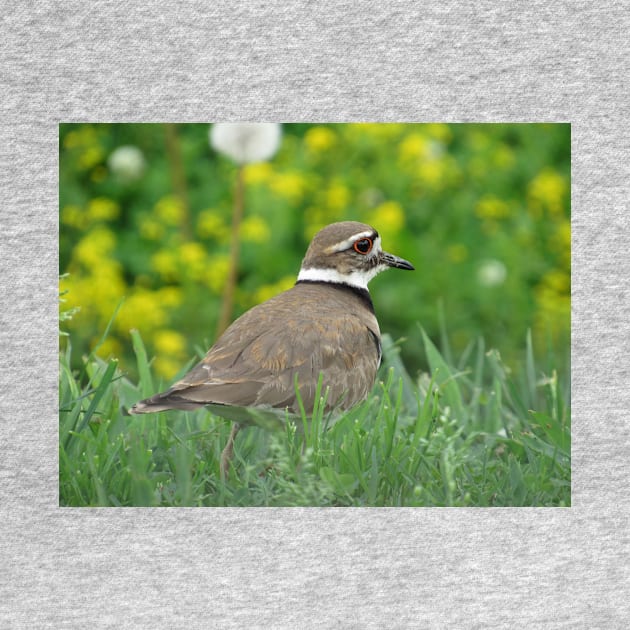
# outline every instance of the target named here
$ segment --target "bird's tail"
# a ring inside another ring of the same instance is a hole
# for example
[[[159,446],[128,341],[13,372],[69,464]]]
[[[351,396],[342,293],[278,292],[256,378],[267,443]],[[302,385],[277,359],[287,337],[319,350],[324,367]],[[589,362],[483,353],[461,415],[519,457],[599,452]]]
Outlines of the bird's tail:
[[[149,398],[140,401],[135,404],[128,410],[130,414],[134,415],[148,413],[154,413],[171,410],[183,410],[190,411],[204,406],[204,403],[195,402],[184,399],[174,394],[170,391],[159,393]]]

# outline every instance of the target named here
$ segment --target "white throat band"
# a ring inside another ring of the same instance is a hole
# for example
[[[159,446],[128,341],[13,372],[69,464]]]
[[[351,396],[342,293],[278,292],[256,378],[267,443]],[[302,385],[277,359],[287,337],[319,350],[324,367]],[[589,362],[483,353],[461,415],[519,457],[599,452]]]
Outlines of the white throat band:
[[[367,290],[369,281],[379,273],[385,269],[386,265],[379,265],[365,271],[354,271],[348,274],[343,274],[335,269],[329,268],[313,268],[301,269],[298,276],[297,281],[325,282],[341,284],[345,284],[357,288]]]

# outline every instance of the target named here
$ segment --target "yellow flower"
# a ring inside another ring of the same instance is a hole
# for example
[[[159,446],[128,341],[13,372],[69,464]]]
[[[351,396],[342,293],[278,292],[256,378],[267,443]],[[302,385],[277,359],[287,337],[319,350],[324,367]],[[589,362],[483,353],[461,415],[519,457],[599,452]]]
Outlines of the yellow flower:
[[[104,153],[101,147],[96,144],[85,149],[80,155],[78,161],[78,166],[85,170],[92,168],[101,162],[104,157]]]
[[[180,199],[174,196],[165,196],[156,203],[155,208],[155,212],[159,219],[168,225],[175,226],[180,225],[184,217],[185,210],[183,204]]]
[[[475,207],[475,212],[478,217],[482,219],[501,219],[509,216],[510,212],[509,205],[504,201],[493,195],[484,195],[477,203]]]
[[[89,201],[86,211],[75,205],[69,205],[64,207],[61,212],[61,223],[80,230],[85,230],[89,226],[95,223],[112,220],[118,217],[120,210],[118,204],[114,201],[104,197],[98,197]]]
[[[87,275],[81,275],[77,273],[73,273],[60,281],[60,290],[68,292],[64,295],[65,304],[66,308],[80,307],[82,315],[96,315],[101,314],[107,318],[111,317],[113,310],[125,292],[125,285],[122,275],[121,265],[116,261],[105,259]]]
[[[561,293],[568,294],[570,290],[570,278],[568,274],[561,270],[557,269],[549,272],[543,277],[542,284],[543,288],[548,288],[559,294]]]
[[[223,290],[229,269],[230,260],[228,255],[217,255],[210,258],[207,263],[201,281],[216,294],[220,294]]]
[[[100,221],[106,221],[115,219],[119,216],[120,210],[118,204],[114,201],[105,197],[98,197],[91,200],[88,204],[87,211],[87,215],[91,221],[97,222]]]
[[[570,249],[571,245],[571,224],[570,220],[566,219],[558,224],[556,228],[555,237],[555,242],[559,247],[561,249]]]
[[[87,125],[81,125],[68,133],[65,138],[64,144],[64,148],[69,149],[73,149],[88,146],[97,142],[98,140],[98,135],[94,127]]]
[[[127,332],[134,328],[138,328],[144,332],[154,330],[163,326],[166,320],[166,314],[163,303],[161,302],[159,294],[145,289],[138,289],[126,299],[119,312],[115,324],[116,328],[121,331]]]
[[[183,294],[181,288],[172,286],[164,287],[155,292],[160,302],[164,305],[171,308],[180,306],[183,302]]]
[[[165,329],[157,330],[152,338],[158,355],[159,354],[182,358],[185,354],[187,343],[185,337],[181,334],[173,330]]]
[[[279,196],[286,199],[295,205],[300,202],[306,190],[306,182],[304,176],[298,172],[288,172],[286,173],[277,173],[270,179],[269,186],[272,191]]]
[[[85,213],[82,209],[75,205],[66,205],[61,212],[61,219],[62,223],[79,230],[84,230],[87,226],[87,217]]]
[[[126,290],[126,285],[123,278],[123,272],[122,265],[117,261],[108,259],[102,261],[98,267],[92,270],[92,274],[87,280],[93,282],[95,286],[95,290],[96,302],[99,307],[102,318],[108,321],[112,314],[114,309],[124,295]]]
[[[399,159],[402,163],[415,162],[426,159],[429,155],[430,147],[430,143],[426,136],[419,133],[411,133],[401,142],[398,148],[398,153]]]
[[[160,274],[164,280],[169,281],[176,280],[179,276],[179,264],[177,256],[173,250],[169,249],[162,249],[155,253],[151,258],[151,268]]]
[[[98,133],[92,126],[86,125],[81,125],[66,134],[64,141],[64,149],[77,151],[77,166],[82,170],[88,170],[92,169],[101,163],[104,158],[104,152],[98,141]]]
[[[79,270],[70,272],[69,276],[60,280],[60,290],[64,292],[61,310],[67,310],[71,308],[79,308],[78,312],[73,316],[72,320],[64,322],[62,328],[66,330],[84,331],[88,329],[102,331],[110,321],[125,292],[126,287],[122,274],[122,267],[118,262],[105,258],[86,275]]]
[[[558,269],[554,269],[544,275],[539,285],[535,288],[534,295],[538,308],[535,319],[537,329],[543,333],[549,330],[554,337],[569,331],[570,313],[570,277],[568,273]]]
[[[64,148],[70,150],[79,147],[81,144],[81,136],[78,130],[73,130],[66,134],[64,141]]]
[[[264,183],[270,180],[273,173],[273,166],[268,162],[258,162],[244,165],[243,172],[244,182],[249,185]]]
[[[383,236],[393,235],[402,229],[405,224],[405,219],[404,212],[401,205],[395,201],[386,201],[376,207],[370,214],[367,222],[375,226],[381,234]]]
[[[60,301],[60,311],[64,311],[76,308],[81,309],[73,316],[73,320],[64,322],[64,327],[71,327],[76,323],[76,319],[84,315],[84,305],[90,303],[91,299],[85,292],[86,286],[83,280],[76,274],[72,273],[60,278],[60,285],[59,290],[62,297]]]
[[[88,268],[97,267],[101,264],[104,258],[108,257],[115,247],[116,239],[115,234],[108,228],[102,225],[94,228],[84,237],[78,242],[73,251],[73,258]]]
[[[152,364],[156,374],[167,380],[174,377],[182,366],[180,361],[164,356],[156,356],[154,359]]]
[[[156,271],[167,281],[172,281],[176,280],[183,275],[194,280],[200,280],[203,276],[208,265],[208,261],[206,251],[200,243],[194,242],[185,242],[176,249],[163,249],[155,253],[151,258],[151,266]]]
[[[104,359],[115,358],[119,358],[123,353],[123,347],[119,340],[110,336],[108,336],[97,350],[97,356],[98,356]],[[100,341],[100,337],[95,337],[92,341],[91,347],[94,348],[96,344]]]
[[[195,265],[204,262],[206,257],[206,251],[200,243],[196,242],[186,242],[180,246],[179,252],[181,261],[186,265]]]
[[[270,239],[271,231],[266,222],[260,216],[251,216],[244,219],[241,225],[241,239],[243,242],[264,243]]]
[[[185,275],[195,280],[200,280],[204,273],[207,264],[207,255],[205,250],[202,245],[196,242],[186,242],[179,247],[179,253],[180,267]]]
[[[197,233],[202,238],[212,238],[220,242],[224,242],[229,239],[230,234],[229,229],[226,225],[222,217],[215,211],[211,209],[206,209],[199,213],[197,221]],[[257,166],[268,165],[268,163],[258,163],[260,164],[247,165],[246,169]]]
[[[545,169],[534,178],[530,183],[528,187],[528,194],[531,206],[537,215],[540,208],[545,208],[552,214],[561,214],[563,209],[563,204],[568,187],[565,178],[558,173],[550,169]]]
[[[321,153],[330,149],[336,142],[336,135],[330,128],[322,126],[316,126],[307,131],[304,137],[304,141],[308,150],[313,153]]]

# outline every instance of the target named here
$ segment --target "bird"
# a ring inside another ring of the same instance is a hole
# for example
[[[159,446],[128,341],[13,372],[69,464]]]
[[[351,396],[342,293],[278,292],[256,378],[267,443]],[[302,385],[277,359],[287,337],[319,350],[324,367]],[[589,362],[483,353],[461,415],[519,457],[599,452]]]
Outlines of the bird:
[[[382,250],[380,233],[368,224],[352,221],[344,221],[327,225],[315,234],[305,254],[294,286],[245,312],[229,326],[198,364],[168,389],[136,403],[128,411],[133,415],[171,410],[192,410],[204,407],[234,422],[228,441],[221,455],[220,468],[223,478],[227,477],[233,452],[235,438],[242,425],[255,424],[270,428],[282,418],[301,414],[300,403],[307,415],[312,415],[315,404],[324,404],[324,412],[343,412],[366,399],[375,382],[382,356],[381,335],[367,283],[381,272],[389,268],[415,270],[411,262]],[[324,400],[316,400],[319,392]]]

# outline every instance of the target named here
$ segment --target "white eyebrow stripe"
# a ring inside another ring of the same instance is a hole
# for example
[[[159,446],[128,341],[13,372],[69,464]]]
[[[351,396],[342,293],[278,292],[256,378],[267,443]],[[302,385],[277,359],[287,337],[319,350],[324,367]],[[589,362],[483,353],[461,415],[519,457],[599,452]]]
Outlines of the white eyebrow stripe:
[[[382,251],[381,240],[380,234],[379,236],[378,236],[374,239],[372,253],[371,251],[371,255],[373,255]]]
[[[342,251],[349,248],[354,242],[360,239],[368,237],[373,237],[374,231],[372,230],[368,230],[356,234],[341,242],[327,248],[325,253],[331,253],[335,252]]]

